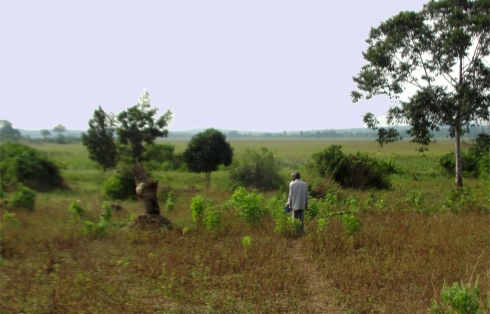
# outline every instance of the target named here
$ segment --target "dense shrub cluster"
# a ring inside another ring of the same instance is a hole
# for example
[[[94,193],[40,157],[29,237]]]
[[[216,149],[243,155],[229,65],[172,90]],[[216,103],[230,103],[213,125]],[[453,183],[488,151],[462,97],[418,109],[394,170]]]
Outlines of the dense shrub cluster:
[[[312,160],[308,165],[311,170],[322,177],[330,177],[344,188],[350,188],[367,189],[374,188],[385,189],[390,187],[390,183],[388,177],[393,167],[387,167],[384,163],[373,158],[363,153],[359,153],[346,155],[341,150],[341,145],[332,145],[326,149],[313,155]]]
[[[463,170],[463,176],[468,177],[477,177],[486,175],[488,176],[490,168],[489,156],[490,152],[490,135],[484,134],[482,133],[477,136],[470,147],[467,152],[463,152],[461,155]],[[444,155],[439,159],[440,166],[450,175],[454,175],[455,169],[455,154],[452,152]]]
[[[52,161],[43,153],[33,148],[26,145],[15,143],[5,143],[0,146],[0,173],[2,186],[16,186],[19,182],[32,189],[39,191],[46,191],[64,187],[64,183],[57,165]]]
[[[230,181],[234,187],[243,186],[254,188],[261,191],[273,191],[285,183],[279,173],[277,166],[274,159],[273,153],[263,147],[258,151],[246,149],[243,155],[239,161],[236,161],[230,173]]]
[[[132,199],[136,199],[136,188],[134,175],[130,166],[128,165],[120,165],[115,174],[112,176],[104,183],[102,193],[105,198],[117,200]]]
[[[181,154],[174,154],[175,146],[171,144],[168,143],[164,144],[153,144],[148,146],[143,156],[144,161],[146,166],[151,170],[168,170],[185,169],[186,167]]]

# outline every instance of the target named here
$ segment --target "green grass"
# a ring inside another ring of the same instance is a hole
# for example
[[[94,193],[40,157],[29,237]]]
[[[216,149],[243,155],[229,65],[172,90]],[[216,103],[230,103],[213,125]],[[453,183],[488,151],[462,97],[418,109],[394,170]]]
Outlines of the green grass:
[[[301,170],[306,181],[310,180],[305,164],[311,155],[333,144],[341,144],[345,153],[366,152],[379,159],[393,160],[400,173],[391,176],[392,189],[374,192],[373,203],[367,203],[371,192],[339,188],[335,183],[325,180],[327,188],[337,193],[338,200],[319,214],[328,224],[321,232],[317,232],[317,219],[306,220],[306,236],[297,239],[274,233],[275,221],[268,214],[257,223],[246,223],[228,203],[232,194],[228,181],[228,170],[223,168],[211,174],[211,187],[205,189],[205,175],[178,171],[153,171],[152,176],[159,181],[161,196],[170,190],[175,194],[175,207],[171,212],[165,211],[165,199],[160,199],[161,213],[174,223],[175,229],[148,232],[138,231],[127,227],[133,217],[142,213],[138,201],[110,202],[122,206],[122,210],[115,211],[104,236],[82,235],[83,219],[95,223],[99,220],[104,200],[101,195],[102,184],[111,174],[99,171],[81,144],[58,145],[52,144],[34,145],[63,166],[62,175],[72,190],[38,194],[34,212],[1,208],[0,313],[317,313],[314,305],[324,292],[335,298],[349,313],[426,313],[434,297],[439,300],[443,282],[473,282],[478,277],[482,300],[488,300],[490,288],[489,193],[489,183],[481,179],[464,178],[464,184],[470,191],[459,212],[447,209],[448,193],[454,190],[454,179],[445,175],[438,165],[438,157],[454,148],[453,141],[439,141],[423,154],[416,151],[418,146],[405,141],[380,147],[373,140],[287,139],[229,140],[237,157],[247,148],[256,149],[264,147],[272,151],[281,168],[286,192],[291,170]],[[193,222],[189,208],[192,198],[200,193],[221,211],[220,227],[210,230]],[[340,211],[353,211],[360,222],[359,230],[350,235],[345,232]],[[315,291],[307,265],[318,271],[317,280],[330,283],[331,291]],[[76,199],[87,214],[79,219],[69,212],[68,206]],[[175,152],[183,152],[188,140],[164,139],[177,147]],[[245,249],[241,241],[247,235],[251,240],[251,248]],[[293,263],[298,252],[304,257],[303,266]],[[421,203],[415,204],[414,196],[423,195]],[[292,250],[293,243],[298,243],[299,251]],[[276,193],[264,194],[267,200]]]

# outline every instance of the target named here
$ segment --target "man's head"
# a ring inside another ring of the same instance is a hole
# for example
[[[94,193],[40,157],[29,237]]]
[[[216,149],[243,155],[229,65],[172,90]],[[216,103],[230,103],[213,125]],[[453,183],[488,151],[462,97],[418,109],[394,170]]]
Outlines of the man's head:
[[[296,172],[292,173],[292,179],[295,180],[300,179],[300,177],[301,177],[299,172]]]

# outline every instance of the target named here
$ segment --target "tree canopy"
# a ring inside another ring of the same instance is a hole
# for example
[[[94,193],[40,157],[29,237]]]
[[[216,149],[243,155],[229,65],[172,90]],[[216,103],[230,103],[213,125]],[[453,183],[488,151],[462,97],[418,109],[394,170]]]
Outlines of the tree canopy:
[[[7,120],[0,120],[0,141],[1,139],[12,140],[16,140],[20,138],[21,136],[19,130],[13,128],[13,124],[9,121]]]
[[[173,115],[172,110],[168,109],[163,115],[158,118],[155,117],[159,108],[151,108],[151,101],[149,93],[145,90],[143,94],[139,96],[137,104],[123,111],[117,116],[118,124],[116,130],[118,137],[120,148],[126,152],[135,161],[141,159],[147,146],[153,144],[157,137],[166,137],[168,134],[168,127],[172,121]]]
[[[82,143],[87,147],[89,154],[89,158],[101,165],[104,170],[115,167],[117,160],[117,152],[114,135],[115,129],[115,123],[113,114],[108,114],[99,106],[97,110],[94,111],[93,118],[90,119],[88,123],[89,127],[87,134],[82,133]]]
[[[438,1],[430,0],[420,12],[402,12],[383,22],[377,28],[372,28],[367,39],[368,47],[363,56],[368,62],[353,79],[360,91],[350,93],[354,103],[363,98],[369,99],[374,96],[384,94],[397,101],[399,105],[390,108],[387,114],[388,125],[403,123],[410,125],[408,135],[413,137],[412,141],[427,146],[432,140],[431,131],[438,130],[440,126],[449,126],[449,134],[455,141],[456,175],[455,183],[458,187],[462,186],[462,170],[460,146],[460,137],[470,126],[489,119],[490,91],[490,70],[488,57],[490,53],[490,2],[486,0],[444,0]],[[377,118],[371,113],[367,113],[363,118],[368,127],[378,130],[378,141],[382,145],[402,138],[394,128],[379,128]],[[407,97],[401,100],[402,95]]]
[[[206,174],[206,185],[209,186],[210,177],[210,173],[217,170],[219,165],[223,164],[223,165],[227,166],[231,164],[233,155],[233,150],[228,142],[226,142],[226,136],[219,131],[211,128],[193,136],[188,144],[187,149],[183,152],[183,157],[190,171],[198,173],[205,172]]]

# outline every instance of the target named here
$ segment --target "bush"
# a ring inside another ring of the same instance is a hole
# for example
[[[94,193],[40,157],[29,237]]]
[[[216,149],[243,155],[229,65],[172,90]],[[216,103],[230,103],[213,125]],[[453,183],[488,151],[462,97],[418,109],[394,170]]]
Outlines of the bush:
[[[36,196],[36,192],[23,185],[22,183],[18,183],[17,188],[17,193],[14,194],[11,199],[9,203],[9,207],[14,208],[23,208],[27,209],[31,211],[34,210]]]
[[[480,158],[474,155],[469,153],[464,152],[461,154],[461,158],[463,170],[463,177],[478,177],[479,173],[478,164]],[[446,173],[450,176],[455,174],[455,153],[448,153],[439,158],[439,162],[440,166],[444,169]]]
[[[181,168],[182,164],[184,164],[183,158],[181,154],[174,154],[175,147],[174,145],[167,143],[165,144],[153,144],[148,146],[143,156],[143,158],[147,167],[152,170],[176,170]]]
[[[205,200],[205,199],[202,195],[198,195],[192,199],[190,206],[192,218],[194,222],[199,222],[201,219],[204,212]]]
[[[220,211],[213,209],[215,208],[211,206],[206,208],[204,212],[204,216],[202,220],[204,225],[206,229],[213,229],[219,227],[220,223],[221,213]]]
[[[0,146],[0,176],[3,184],[7,186],[12,185],[14,186],[20,183],[36,191],[47,191],[59,188],[65,188],[58,166],[43,153],[26,145],[14,143],[5,143]]]
[[[269,191],[277,189],[284,184],[284,182],[279,172],[274,159],[273,153],[263,147],[258,151],[246,149],[243,155],[239,161],[235,161],[230,173],[230,181],[233,187],[243,186],[253,188],[262,191]]]
[[[444,281],[441,293],[441,298],[445,305],[441,305],[435,300],[434,300],[431,308],[432,312],[439,314],[452,313],[470,314],[477,313],[481,313],[480,308],[480,291],[477,285],[477,281],[474,285],[461,283],[461,287],[456,281],[452,286],[448,286]]]
[[[390,187],[390,183],[388,177],[389,173],[394,171],[393,167],[381,162],[365,154],[359,152],[354,155],[350,154],[346,156],[341,150],[341,145],[333,145],[322,151],[312,156],[312,161],[308,164],[308,168],[322,177],[330,177],[344,188],[368,189],[372,188],[385,189]]]
[[[251,192],[247,192],[244,187],[239,187],[232,196],[232,200],[234,207],[238,210],[240,217],[249,222],[255,222],[259,221],[262,216],[264,212],[265,199],[264,199],[263,195],[257,193]]]
[[[104,184],[102,193],[105,198],[114,200],[135,199],[136,197],[136,188],[134,175],[131,169],[128,165],[124,165],[119,167],[117,172],[107,180]]]
[[[463,177],[471,177],[488,176],[489,172],[489,164],[490,142],[490,135],[481,133],[473,140],[473,144],[469,147],[468,151],[461,154],[463,173]],[[439,163],[448,175],[454,175],[455,171],[455,154],[452,152],[444,155],[439,159]]]
[[[342,217],[342,221],[347,235],[351,236],[354,234],[359,230],[360,226],[360,219],[353,215],[344,214]]]

